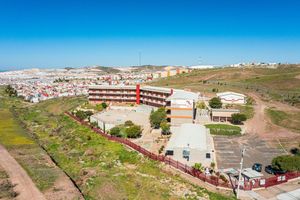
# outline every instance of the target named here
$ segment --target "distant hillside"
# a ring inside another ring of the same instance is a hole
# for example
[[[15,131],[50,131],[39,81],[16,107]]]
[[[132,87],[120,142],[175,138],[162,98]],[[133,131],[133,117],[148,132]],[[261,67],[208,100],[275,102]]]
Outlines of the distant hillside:
[[[98,66],[94,68],[99,69],[102,71],[106,73],[118,73],[121,71],[115,68],[111,67]]]
[[[254,92],[258,93],[266,99],[270,99],[287,102],[287,103],[300,105],[300,65],[280,65],[280,67],[276,69],[258,68],[232,68],[228,67],[226,68],[204,69],[194,70],[190,73],[177,75],[172,77],[158,79],[152,82],[151,85],[178,88],[185,88],[204,93],[207,95],[212,95],[217,91],[226,91],[230,90],[243,93]]]

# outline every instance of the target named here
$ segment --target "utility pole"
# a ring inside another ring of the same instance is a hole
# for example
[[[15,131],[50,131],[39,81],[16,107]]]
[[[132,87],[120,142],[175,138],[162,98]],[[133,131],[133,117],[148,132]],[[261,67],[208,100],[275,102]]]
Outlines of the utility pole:
[[[243,146],[241,154],[241,155],[240,170],[238,180],[237,196],[237,199],[239,199],[240,187],[242,172],[243,166],[243,162],[245,150],[245,147]]]

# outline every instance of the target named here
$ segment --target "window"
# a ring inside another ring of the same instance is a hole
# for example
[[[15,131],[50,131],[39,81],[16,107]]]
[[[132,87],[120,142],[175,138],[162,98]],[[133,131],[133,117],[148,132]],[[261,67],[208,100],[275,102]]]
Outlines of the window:
[[[174,151],[172,150],[167,150],[165,154],[165,155],[169,155],[173,156],[174,155]]]
[[[211,154],[210,153],[206,153],[206,158],[209,159],[211,158]]]

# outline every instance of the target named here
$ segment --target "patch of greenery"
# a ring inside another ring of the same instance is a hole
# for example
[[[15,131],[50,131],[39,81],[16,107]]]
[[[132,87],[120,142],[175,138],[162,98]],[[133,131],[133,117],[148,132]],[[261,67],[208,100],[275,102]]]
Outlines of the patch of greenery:
[[[176,176],[164,173],[159,163],[148,159],[118,143],[110,141],[94,132],[88,128],[79,124],[63,114],[66,110],[73,109],[85,101],[80,98],[63,98],[46,101],[26,107],[18,105],[14,108],[18,118],[24,125],[35,137],[61,169],[65,171],[81,190],[85,199],[180,199],[184,198],[177,195],[175,191],[178,184],[182,184],[184,188],[193,191],[197,191],[197,195],[202,196],[211,196],[216,195],[196,186],[195,186]],[[40,158],[35,153],[25,152],[22,148],[19,153],[24,152],[23,159],[25,161],[27,155],[35,157],[41,166],[47,162],[40,162]],[[27,162],[21,165],[26,169],[26,165],[32,165],[33,159],[27,159]],[[230,199],[231,197],[217,195],[226,199]],[[46,178],[50,180],[52,175],[47,175]],[[42,171],[36,175],[47,173]],[[27,171],[32,176],[30,170]],[[168,184],[166,186],[166,180],[168,180]]]
[[[149,118],[151,126],[152,127],[157,129],[160,128],[161,123],[164,121],[166,121],[167,116],[165,108],[162,107],[156,110],[157,111],[152,111]]]
[[[10,85],[8,85],[5,90],[5,91],[8,95],[12,97],[16,97],[17,95],[17,91]]]
[[[241,113],[235,113],[231,115],[231,119],[233,124],[243,124],[241,123],[247,120],[247,119],[246,115]]]
[[[235,107],[240,110],[240,113],[245,115],[247,119],[249,119],[253,118],[254,114],[254,109],[252,105],[236,105]]]
[[[289,171],[300,171],[300,156],[296,155],[281,155],[283,156],[278,156],[274,158],[273,158],[272,162],[272,166],[278,169]]]
[[[292,111],[288,113],[283,111],[277,110],[273,108],[269,108],[265,110],[265,111],[270,118],[272,122],[273,123],[277,125],[285,128],[290,129],[294,131],[300,132],[300,113],[298,112],[292,112]]]
[[[209,106],[212,108],[219,109],[217,108],[222,108],[222,103],[220,98],[219,97],[215,97],[209,100]]]
[[[80,120],[84,120],[88,118],[92,115],[93,115],[93,112],[92,111],[88,111],[78,110],[74,112],[75,116],[79,118]]]
[[[241,128],[237,126],[235,126],[224,124],[206,124],[205,126],[210,129],[210,134],[215,135],[227,135],[225,136],[240,135],[241,133]]]
[[[109,131],[109,135],[110,134],[117,137],[132,138],[137,138],[141,136],[142,132],[141,126],[136,125],[131,121],[126,121],[125,123],[114,127]]]

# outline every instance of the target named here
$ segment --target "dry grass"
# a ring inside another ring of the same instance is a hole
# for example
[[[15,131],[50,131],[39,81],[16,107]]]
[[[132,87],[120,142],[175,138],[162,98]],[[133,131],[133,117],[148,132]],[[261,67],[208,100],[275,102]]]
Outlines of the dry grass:
[[[300,102],[300,79],[298,78],[300,75],[300,67],[290,66],[283,66],[277,69],[247,68],[243,69],[235,68],[227,68],[211,69],[195,70],[188,74],[183,74],[167,78],[159,79],[152,82],[151,85],[185,89],[185,88],[204,93],[206,95],[211,96],[215,94],[212,90],[216,88],[219,92],[230,90],[243,93],[254,92],[260,93],[263,98],[289,102],[286,100],[294,95]]]

